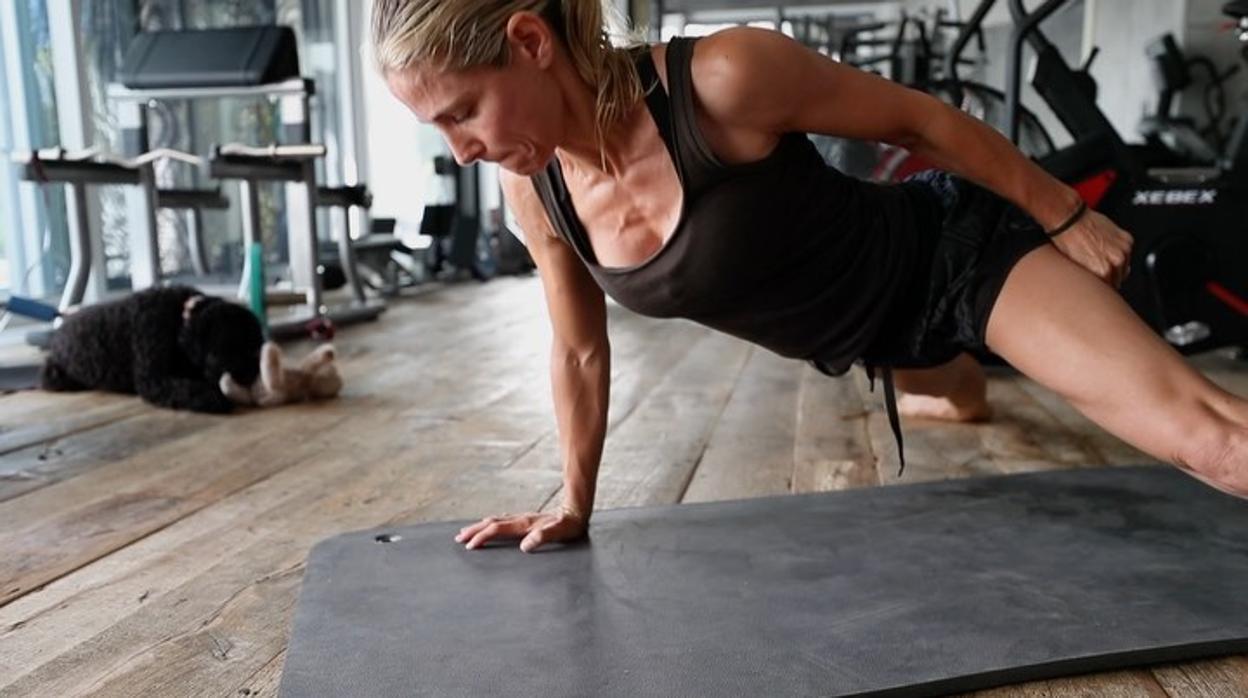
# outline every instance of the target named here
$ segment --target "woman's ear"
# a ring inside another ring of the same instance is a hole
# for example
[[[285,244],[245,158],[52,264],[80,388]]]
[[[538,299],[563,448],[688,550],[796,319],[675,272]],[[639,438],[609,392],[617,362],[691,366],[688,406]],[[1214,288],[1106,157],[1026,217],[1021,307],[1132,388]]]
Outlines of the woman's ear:
[[[505,31],[510,53],[510,61],[514,63],[520,60],[532,63],[542,69],[548,68],[553,60],[554,44],[556,39],[555,30],[546,19],[535,13],[527,11],[514,13],[509,19]]]

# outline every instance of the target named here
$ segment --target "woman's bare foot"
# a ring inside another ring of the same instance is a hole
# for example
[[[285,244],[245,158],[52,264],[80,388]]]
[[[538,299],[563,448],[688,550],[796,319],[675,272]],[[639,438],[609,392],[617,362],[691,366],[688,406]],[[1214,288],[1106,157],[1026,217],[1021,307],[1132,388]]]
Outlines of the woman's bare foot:
[[[898,398],[898,413],[908,418],[919,418],[958,422],[981,422],[991,420],[992,410],[986,399],[960,403],[945,397],[903,394]]]
[[[898,410],[901,416],[959,422],[980,422],[990,420],[992,412],[987,400],[987,382],[983,369],[975,359],[968,354],[961,354],[949,363],[933,368],[896,370],[894,374],[896,385],[901,394],[898,401]]]

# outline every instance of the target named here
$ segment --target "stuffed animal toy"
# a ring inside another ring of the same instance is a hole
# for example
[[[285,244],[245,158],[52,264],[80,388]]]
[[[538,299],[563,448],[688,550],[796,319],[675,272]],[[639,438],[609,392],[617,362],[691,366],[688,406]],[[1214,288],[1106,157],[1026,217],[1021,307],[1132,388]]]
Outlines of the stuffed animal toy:
[[[237,404],[267,407],[308,400],[328,399],[337,395],[343,384],[334,362],[335,352],[333,345],[323,344],[305,357],[294,367],[284,366],[284,354],[275,343],[267,342],[261,347],[260,368],[260,378],[248,388],[237,383],[228,373],[222,376],[220,383],[221,392]]]

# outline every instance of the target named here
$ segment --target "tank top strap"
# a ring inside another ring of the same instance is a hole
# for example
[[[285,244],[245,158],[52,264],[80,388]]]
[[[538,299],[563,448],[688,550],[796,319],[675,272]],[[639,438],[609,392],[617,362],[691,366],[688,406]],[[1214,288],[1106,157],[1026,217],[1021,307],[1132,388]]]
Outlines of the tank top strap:
[[[590,264],[596,264],[596,259],[586,234],[576,214],[557,158],[552,157],[550,163],[542,170],[530,176],[530,180],[534,186],[553,229],[557,235],[570,245],[582,260]]]
[[[659,78],[652,54],[648,46],[638,52],[635,63],[641,83],[647,107],[673,162],[681,174],[682,182],[684,178],[672,123],[672,112],[669,98]]]
[[[683,166],[686,192],[696,194],[720,178],[725,167],[708,145],[698,125],[695,106],[696,100],[692,75],[692,60],[697,37],[674,37],[667,46],[666,62],[673,131],[677,152],[675,159]]]

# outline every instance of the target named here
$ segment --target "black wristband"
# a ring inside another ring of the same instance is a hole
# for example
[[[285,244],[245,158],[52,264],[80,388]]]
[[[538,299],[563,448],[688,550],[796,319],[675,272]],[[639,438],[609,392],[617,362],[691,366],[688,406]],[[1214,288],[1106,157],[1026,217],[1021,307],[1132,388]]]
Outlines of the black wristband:
[[[1075,212],[1064,222],[1052,231],[1046,231],[1046,235],[1051,238],[1057,236],[1066,231],[1076,223],[1087,213],[1088,209],[1086,202],[1081,200]]]

